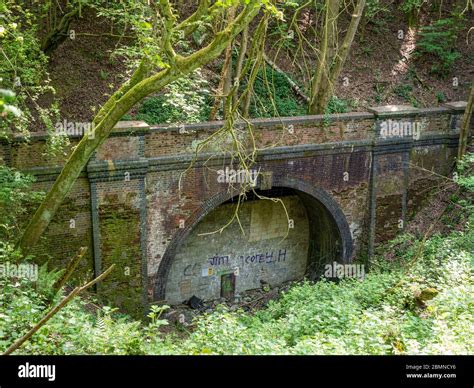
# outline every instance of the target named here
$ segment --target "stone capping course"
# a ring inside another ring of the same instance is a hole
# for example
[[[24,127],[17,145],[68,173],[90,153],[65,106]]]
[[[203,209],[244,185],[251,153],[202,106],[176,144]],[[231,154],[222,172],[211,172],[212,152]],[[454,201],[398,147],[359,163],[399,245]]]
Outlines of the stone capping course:
[[[96,161],[88,163],[87,168],[87,172],[90,173],[97,171],[103,171],[104,169],[112,171],[115,170],[121,170],[129,168],[135,168],[133,169],[143,168],[147,168],[148,164],[148,159],[144,158],[139,159],[125,160],[106,160]]]
[[[257,128],[277,126],[282,126],[317,123],[327,121],[345,121],[369,119],[373,119],[374,115],[369,112],[348,112],[350,113],[345,113],[325,115],[318,115],[296,116],[273,118],[261,118],[248,120]],[[211,122],[194,123],[170,124],[172,125],[163,124],[150,127],[150,132],[172,132],[184,129],[191,131],[187,134],[192,134],[192,131],[198,131],[218,129],[224,125],[224,121],[213,121]],[[244,126],[248,123],[242,120],[235,123],[238,126]]]
[[[360,140],[351,142],[347,141],[343,142],[339,142],[316,144],[306,144],[290,146],[281,146],[263,150],[258,153],[258,157],[263,160],[273,157],[278,157],[279,159],[293,157],[304,157],[308,153],[313,153],[335,154],[361,152],[369,152],[372,148],[372,140]],[[198,162],[207,161],[212,162],[211,157],[214,156],[213,160],[219,163],[227,158],[231,159],[229,154],[221,153],[220,154],[208,152],[199,154],[197,158],[191,153],[186,153],[171,155],[167,155],[147,158],[149,166],[165,165],[172,164],[189,163],[195,160],[197,166]]]
[[[111,133],[108,138],[112,137],[116,137],[134,135],[142,135],[148,132],[151,126],[142,121],[119,121],[113,129]],[[19,135],[15,135],[12,139],[8,139],[0,138],[0,143],[4,143],[8,144],[8,142],[16,143],[21,142],[26,142],[30,139],[36,141],[46,141],[49,136],[47,132],[42,131],[40,132],[32,132],[29,136]],[[83,135],[77,134],[68,135],[69,140],[70,139],[78,140],[82,139]]]
[[[150,126],[146,123],[142,121],[119,121],[114,128],[111,134],[112,137],[116,137],[134,135],[141,135],[145,134],[149,132]]]
[[[250,120],[257,128],[307,124],[325,122],[344,121],[376,119],[389,117],[431,115],[444,114],[462,114],[467,104],[466,101],[450,102],[438,107],[416,108],[409,105],[391,105],[372,107],[368,108],[368,112],[353,112],[323,115],[312,115],[288,117],[270,118],[262,118]],[[181,129],[185,129],[189,132],[184,134],[192,134],[196,131],[215,130],[221,128],[224,123],[223,121],[219,121],[196,123],[170,124],[163,124],[150,126],[142,121],[119,121],[114,128],[109,137],[118,137],[134,135],[139,136],[155,132],[173,132]],[[46,141],[48,137],[48,133],[44,132],[32,132],[30,136],[16,135],[11,139],[0,138],[0,143],[6,144],[22,142],[30,140],[39,141]],[[83,135],[69,135],[68,138],[80,140]],[[242,126],[247,123],[241,120],[236,124]]]
[[[369,112],[373,113],[375,117],[398,116],[403,116],[415,114],[418,109],[412,106],[408,105],[386,105],[384,106],[370,107]]]

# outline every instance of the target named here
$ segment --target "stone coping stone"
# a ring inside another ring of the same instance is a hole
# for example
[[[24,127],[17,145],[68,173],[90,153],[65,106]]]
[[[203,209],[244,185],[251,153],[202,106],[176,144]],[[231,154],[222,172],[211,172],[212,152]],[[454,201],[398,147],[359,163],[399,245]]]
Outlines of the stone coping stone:
[[[394,116],[407,115],[411,115],[415,114],[419,109],[409,105],[388,105],[384,106],[370,107],[368,112],[372,112],[375,116],[380,117]]]
[[[111,135],[114,136],[135,135],[139,135],[148,132],[150,128],[148,124],[142,121],[119,121],[114,128]]]
[[[369,110],[373,112],[377,118],[401,117],[430,116],[436,115],[449,114],[453,113],[453,110],[457,112],[461,112],[465,109],[465,105],[460,104],[455,108],[448,106],[431,107],[423,108],[417,108],[412,106],[406,105],[391,105],[369,108]]]
[[[146,133],[150,129],[149,125],[142,121],[119,121],[113,129],[109,137],[131,135],[136,135]],[[39,132],[33,132],[28,136],[21,135],[19,134],[14,136],[12,140],[14,142],[18,142],[27,141],[29,137],[29,139],[36,141],[46,141],[50,135],[46,132],[43,131]],[[72,134],[67,136],[70,139],[75,139],[80,140],[83,135],[79,134]],[[0,139],[0,142],[8,142],[3,139]]]
[[[465,101],[456,101],[452,102],[449,102],[444,104],[444,106],[448,107],[449,109],[461,112],[464,112],[466,108],[467,104],[467,102]]]
[[[144,158],[137,158],[139,159],[121,160],[104,160],[89,162],[87,166],[87,172],[90,173],[98,171],[102,171],[109,170],[109,171],[131,169],[148,169],[148,159]]]

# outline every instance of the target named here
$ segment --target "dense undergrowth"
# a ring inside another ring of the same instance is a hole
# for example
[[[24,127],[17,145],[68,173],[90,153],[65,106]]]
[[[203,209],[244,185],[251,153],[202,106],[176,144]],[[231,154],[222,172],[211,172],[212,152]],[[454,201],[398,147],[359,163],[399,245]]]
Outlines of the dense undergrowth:
[[[461,209],[466,221],[462,229],[445,236],[436,234],[424,241],[405,233],[385,245],[381,251],[390,253],[390,261],[384,256],[375,257],[370,264],[370,271],[363,280],[344,280],[338,283],[322,280],[315,283],[307,281],[295,285],[265,308],[252,314],[242,311],[230,311],[222,305],[212,313],[199,316],[190,327],[181,326],[165,335],[160,328],[168,323],[159,317],[166,307],[153,306],[147,323],[136,321],[110,307],[103,307],[93,313],[90,308],[90,298],[76,299],[54,317],[18,350],[16,354],[470,354],[474,353],[474,286],[472,272],[474,261],[474,216],[472,198],[474,187],[474,154],[470,154],[461,166],[457,181],[462,194],[456,197],[456,208]],[[33,282],[25,278],[0,276],[0,351],[4,351],[10,344],[30,329],[65,294],[64,289],[55,295],[51,287],[60,275],[60,271],[48,271],[44,265],[39,271],[38,280]],[[2,167],[2,203],[14,197],[16,204],[9,207],[14,212],[21,213],[23,200],[32,198],[20,195],[31,179]],[[0,265],[4,265],[26,260],[18,256],[8,239],[2,239],[0,247]],[[2,217],[2,228],[13,228],[11,218]]]

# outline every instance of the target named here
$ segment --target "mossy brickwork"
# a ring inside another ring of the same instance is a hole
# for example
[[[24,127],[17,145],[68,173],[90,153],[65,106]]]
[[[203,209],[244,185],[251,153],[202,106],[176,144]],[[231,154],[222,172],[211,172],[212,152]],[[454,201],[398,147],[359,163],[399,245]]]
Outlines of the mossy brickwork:
[[[103,270],[115,263],[115,269],[99,286],[101,299],[120,307],[129,312],[139,316],[143,315],[143,307],[140,302],[143,288],[143,282],[141,270],[140,223],[140,210],[132,204],[138,197],[139,193],[128,192],[124,202],[120,201],[116,195],[107,196],[106,202],[101,204],[99,208],[101,251],[101,263]]]

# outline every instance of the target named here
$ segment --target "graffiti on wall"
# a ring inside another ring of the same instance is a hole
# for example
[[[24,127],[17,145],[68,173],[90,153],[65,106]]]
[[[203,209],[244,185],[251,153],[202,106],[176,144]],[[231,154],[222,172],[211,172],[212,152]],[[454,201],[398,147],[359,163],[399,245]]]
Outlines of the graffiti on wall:
[[[185,277],[202,276],[211,276],[219,272],[219,269],[223,267],[228,268],[229,266],[233,268],[243,268],[250,265],[257,264],[269,265],[277,263],[282,263],[286,262],[287,256],[287,249],[280,249],[276,251],[268,251],[247,255],[237,255],[233,261],[230,255],[216,255],[207,259],[206,267],[204,268],[202,264],[196,263],[187,265],[183,270],[183,274]]]

